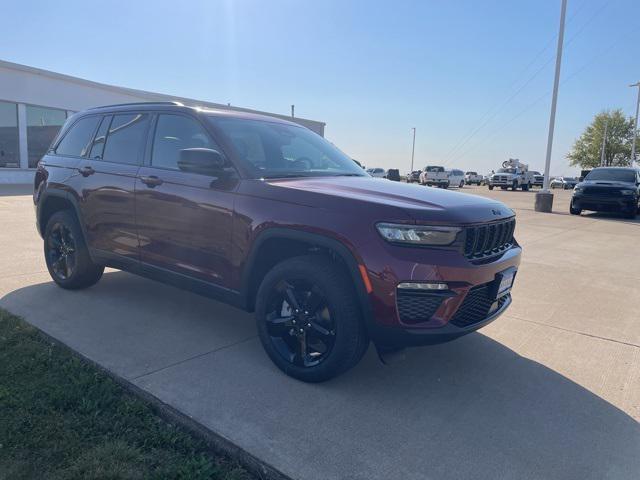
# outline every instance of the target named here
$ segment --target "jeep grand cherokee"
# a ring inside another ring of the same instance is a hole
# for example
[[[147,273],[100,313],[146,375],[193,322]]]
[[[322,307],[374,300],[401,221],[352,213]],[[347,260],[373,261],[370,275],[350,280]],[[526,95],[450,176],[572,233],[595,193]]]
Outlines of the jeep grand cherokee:
[[[34,202],[48,270],[56,283],[66,289],[86,288],[98,282],[106,266],[125,270],[220,299],[255,313],[259,337],[270,359],[284,372],[303,381],[324,381],[356,365],[372,340],[380,350],[448,341],[482,327],[504,312],[511,302],[510,291],[522,252],[514,238],[515,214],[499,202],[479,197],[373,178],[324,138],[292,122],[245,113],[209,110],[162,103],[122,105],[92,109],[70,117],[39,164],[35,178]]]

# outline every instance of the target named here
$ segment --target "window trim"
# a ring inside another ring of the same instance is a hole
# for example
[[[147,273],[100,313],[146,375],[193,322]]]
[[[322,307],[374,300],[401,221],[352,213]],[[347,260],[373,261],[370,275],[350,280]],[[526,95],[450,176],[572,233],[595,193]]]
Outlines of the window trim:
[[[94,128],[93,134],[92,132],[89,142],[90,148],[84,156],[72,155],[67,155],[58,153],[57,150],[60,144],[78,122],[81,120],[92,117],[101,117],[103,115],[95,114],[89,114],[78,117],[69,127],[65,129],[63,124],[60,132],[63,134],[59,136],[59,138],[55,139],[50,148],[47,152],[48,155],[53,155],[61,157],[74,158],[87,158],[93,144],[98,129],[102,121],[102,117]]]

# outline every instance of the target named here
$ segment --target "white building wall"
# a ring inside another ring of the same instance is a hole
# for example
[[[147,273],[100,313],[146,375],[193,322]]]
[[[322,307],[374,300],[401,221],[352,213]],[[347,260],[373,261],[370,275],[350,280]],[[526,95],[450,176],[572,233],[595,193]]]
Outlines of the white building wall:
[[[294,121],[324,136],[325,123],[282,115],[185,98],[103,84],[0,60],[0,101],[13,102],[18,104],[18,119],[20,168],[0,168],[0,183],[31,183],[33,179],[33,169],[28,169],[26,110],[26,105],[30,105],[65,110],[70,113],[98,106],[123,103],[153,101],[178,101],[184,104],[265,114]]]

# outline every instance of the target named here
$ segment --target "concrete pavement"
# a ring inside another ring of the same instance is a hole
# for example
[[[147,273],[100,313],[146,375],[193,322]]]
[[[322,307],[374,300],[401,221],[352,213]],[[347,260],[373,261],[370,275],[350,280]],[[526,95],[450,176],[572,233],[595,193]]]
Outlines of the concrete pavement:
[[[265,356],[257,340],[252,316],[214,301],[118,271],[109,271],[94,288],[71,293],[58,288],[50,281],[43,262],[41,241],[35,230],[31,199],[14,191],[0,194],[0,216],[5,226],[0,232],[0,304],[54,337],[294,479],[490,479],[503,478],[534,479],[637,479],[640,471],[640,262],[640,223],[598,214],[568,215],[569,192],[556,191],[555,214],[534,213],[532,192],[507,192],[465,187],[466,191],[501,199],[518,212],[517,238],[526,250],[515,286],[513,308],[490,326],[449,344],[409,350],[405,360],[386,367],[380,364],[371,348],[361,364],[340,378],[321,385],[306,385],[282,375]]]

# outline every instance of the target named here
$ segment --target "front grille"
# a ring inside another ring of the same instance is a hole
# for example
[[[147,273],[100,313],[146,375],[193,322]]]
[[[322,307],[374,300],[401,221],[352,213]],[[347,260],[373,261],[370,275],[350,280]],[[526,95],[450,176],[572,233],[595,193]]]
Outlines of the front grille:
[[[506,176],[496,176],[494,177],[493,178],[494,182],[506,182],[508,181],[508,177]]]
[[[451,320],[451,323],[462,328],[467,327],[480,322],[487,318],[489,314],[501,308],[510,296],[509,294],[502,296],[496,301],[490,297],[491,292],[494,282],[492,282],[472,288],[467,294],[463,302]],[[497,306],[492,305],[497,301]],[[493,310],[490,309],[494,306]]]
[[[479,260],[502,252],[513,246],[513,236],[515,228],[515,217],[507,220],[477,226],[473,226],[465,228],[465,256],[471,260]]]
[[[400,321],[406,324],[414,324],[429,321],[435,313],[440,305],[444,297],[442,295],[426,294],[422,292],[406,291],[399,289],[397,292],[397,305]]]
[[[605,197],[612,196],[620,196],[620,189],[615,187],[584,187],[584,194],[592,196],[601,196]]]

